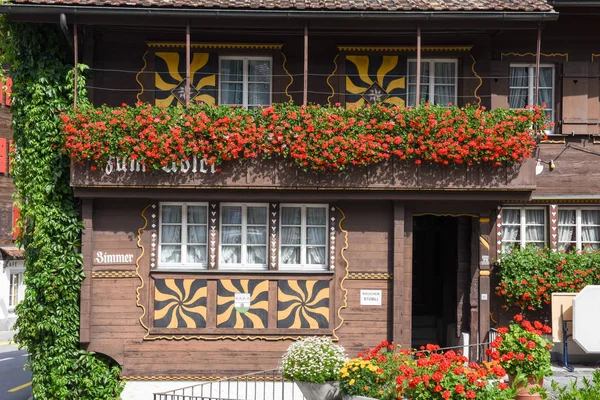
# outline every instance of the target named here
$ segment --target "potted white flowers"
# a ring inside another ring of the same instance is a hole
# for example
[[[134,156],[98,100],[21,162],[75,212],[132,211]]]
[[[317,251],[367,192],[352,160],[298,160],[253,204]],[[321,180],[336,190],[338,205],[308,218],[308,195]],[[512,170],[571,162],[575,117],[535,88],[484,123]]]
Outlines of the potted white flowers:
[[[335,345],[329,337],[310,337],[293,343],[282,357],[281,368],[285,380],[295,381],[307,400],[337,400],[342,398],[339,389],[340,370],[344,365],[347,359],[343,346]]]

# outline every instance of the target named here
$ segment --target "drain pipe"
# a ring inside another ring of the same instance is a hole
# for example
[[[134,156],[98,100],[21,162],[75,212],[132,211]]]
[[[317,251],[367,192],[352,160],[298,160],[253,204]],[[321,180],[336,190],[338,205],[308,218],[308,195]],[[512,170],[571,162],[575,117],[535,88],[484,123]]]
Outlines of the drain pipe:
[[[66,38],[69,43],[71,48],[73,48],[73,40],[70,33],[68,28],[66,15],[62,12],[59,17],[59,20],[60,26]]]

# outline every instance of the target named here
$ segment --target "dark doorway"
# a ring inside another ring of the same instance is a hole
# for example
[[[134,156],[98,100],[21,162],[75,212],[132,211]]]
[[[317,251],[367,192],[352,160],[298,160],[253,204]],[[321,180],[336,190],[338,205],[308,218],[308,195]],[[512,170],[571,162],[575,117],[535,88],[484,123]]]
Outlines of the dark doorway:
[[[412,321],[412,346],[417,348],[428,343],[437,344],[443,347],[456,344],[457,332],[461,332],[461,327],[457,328],[457,319],[462,313],[458,310],[464,305],[462,299],[457,298],[465,291],[458,288],[458,278],[460,269],[469,268],[470,252],[470,227],[469,218],[463,218],[428,215],[414,216],[413,235],[413,261]]]

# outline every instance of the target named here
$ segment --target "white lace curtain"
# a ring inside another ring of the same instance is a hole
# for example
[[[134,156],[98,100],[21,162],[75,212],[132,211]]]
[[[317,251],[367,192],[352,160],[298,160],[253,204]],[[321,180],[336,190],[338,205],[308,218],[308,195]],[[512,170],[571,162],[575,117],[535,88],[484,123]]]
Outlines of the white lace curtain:
[[[281,216],[281,251],[280,260],[282,264],[302,264],[302,207],[282,207]],[[306,263],[322,265],[325,264],[326,256],[326,208],[306,207]]]
[[[187,227],[183,228],[183,220],[182,216],[183,210],[183,206],[163,206],[161,218],[161,263],[181,263],[185,261],[182,259],[183,229],[187,229],[187,257],[185,262],[195,264],[206,263],[207,259],[207,206],[187,206]]]
[[[600,212],[596,210],[581,210],[581,221],[582,227],[581,231],[582,239],[582,248],[590,248],[595,250],[600,248],[599,244],[600,238]]]
[[[267,224],[267,212],[266,207],[246,207],[246,231],[242,232],[243,206],[224,206],[222,209],[221,221],[222,225],[221,244],[221,259],[224,264],[242,264],[242,235],[245,235],[246,249],[246,264],[266,264]]]
[[[163,206],[161,212],[162,212],[161,219],[161,263],[181,263],[182,222],[182,206]]]
[[[566,251],[570,250],[574,248],[576,243],[576,210],[559,210],[558,215],[558,249],[561,250]]]
[[[503,250],[505,250],[512,246],[519,243],[520,237],[520,210],[516,209],[502,209],[502,237],[503,245],[502,243]]]
[[[528,100],[529,84],[529,72],[528,67],[525,66],[521,67],[511,67],[509,77],[509,107],[512,109],[524,108],[528,105],[529,99]]]
[[[456,64],[452,62],[435,62],[434,99],[434,103],[445,106],[456,101],[454,99],[456,88]]]
[[[526,243],[531,243],[543,247],[545,240],[545,210],[526,210],[525,216],[526,220],[526,232],[525,239]]]

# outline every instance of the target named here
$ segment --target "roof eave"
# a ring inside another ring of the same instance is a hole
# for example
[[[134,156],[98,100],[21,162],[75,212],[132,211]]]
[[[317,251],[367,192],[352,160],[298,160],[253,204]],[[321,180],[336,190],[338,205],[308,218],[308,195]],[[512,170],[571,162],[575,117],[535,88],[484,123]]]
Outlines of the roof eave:
[[[375,11],[341,10],[295,10],[273,9],[219,9],[140,7],[90,6],[26,4],[1,4],[0,9],[0,14],[17,15],[58,15],[63,14],[71,16],[124,16],[154,18],[164,17],[188,19],[205,17],[220,18],[277,18],[300,19],[344,19],[349,18],[372,19],[391,19],[420,21],[443,20],[481,20],[522,21],[554,21],[558,19],[559,13],[553,10],[532,12],[526,11]]]

